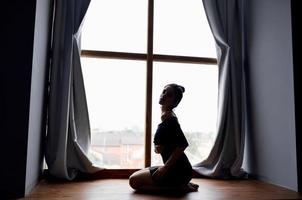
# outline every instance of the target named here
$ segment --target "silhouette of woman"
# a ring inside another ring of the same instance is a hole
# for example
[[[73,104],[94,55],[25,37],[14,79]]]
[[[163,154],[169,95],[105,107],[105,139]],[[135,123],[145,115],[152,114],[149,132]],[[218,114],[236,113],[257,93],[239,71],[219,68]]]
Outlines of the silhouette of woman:
[[[158,126],[153,142],[155,146],[154,151],[161,155],[164,165],[162,166],[154,166],[140,170],[132,174],[129,179],[129,184],[133,189],[146,192],[150,191],[166,189],[181,189],[189,192],[192,191],[197,191],[198,185],[190,183],[192,176],[192,167],[184,151],[188,145],[188,143],[182,131],[177,118],[173,110],[178,105],[182,98],[185,88],[182,86],[175,84],[169,84],[164,87],[158,103],[161,105],[161,122]]]

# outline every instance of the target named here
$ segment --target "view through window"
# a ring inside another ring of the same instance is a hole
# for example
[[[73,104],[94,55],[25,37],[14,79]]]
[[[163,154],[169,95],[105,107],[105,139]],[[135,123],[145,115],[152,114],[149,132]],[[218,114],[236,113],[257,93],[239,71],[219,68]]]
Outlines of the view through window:
[[[85,87],[88,103],[90,122],[92,134],[91,139],[92,148],[94,153],[93,160],[96,165],[108,168],[142,168],[144,165],[144,127],[145,105],[145,95],[146,91],[145,80],[146,69],[145,62],[141,61],[118,60],[108,59],[82,58],[82,61]]]
[[[120,59],[94,55],[94,56],[82,56],[81,61],[89,113],[91,129],[91,150],[90,157],[96,165],[107,168],[119,169],[143,168],[145,159],[145,138],[146,98],[146,80],[148,76],[145,58],[141,59],[121,58]],[[184,133],[189,143],[186,153],[192,164],[199,162],[208,155],[216,135],[216,122],[218,87],[218,72],[217,65],[178,62],[163,62],[159,60],[153,62],[152,123],[152,141],[157,126],[160,122],[160,106],[157,101],[164,86],[169,83],[177,83],[183,85],[186,89],[183,100],[175,110]],[[148,0],[92,0],[88,9],[82,29],[81,48],[95,52],[102,51],[147,54],[147,38]],[[200,0],[167,0],[161,1],[155,0],[154,5],[154,54],[216,58],[214,41]],[[153,144],[148,144],[152,148],[151,165],[157,165],[162,164],[160,156],[153,153]]]

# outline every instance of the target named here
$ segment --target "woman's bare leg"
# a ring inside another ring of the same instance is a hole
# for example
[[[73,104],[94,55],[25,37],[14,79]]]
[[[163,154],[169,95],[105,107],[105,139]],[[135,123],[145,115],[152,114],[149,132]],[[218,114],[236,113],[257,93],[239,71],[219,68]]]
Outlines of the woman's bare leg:
[[[129,181],[130,186],[135,190],[139,190],[144,189],[151,187],[151,188],[155,186],[154,181],[153,183],[152,177],[148,168],[147,168],[137,171],[130,176]]]
[[[162,187],[156,186],[153,180],[152,181],[152,177],[148,168],[147,168],[137,171],[130,176],[129,181],[130,186],[135,190],[139,191],[150,192],[155,192],[171,190],[176,189],[180,192],[193,192],[198,190],[198,185],[193,183],[188,183],[187,185],[176,187]]]

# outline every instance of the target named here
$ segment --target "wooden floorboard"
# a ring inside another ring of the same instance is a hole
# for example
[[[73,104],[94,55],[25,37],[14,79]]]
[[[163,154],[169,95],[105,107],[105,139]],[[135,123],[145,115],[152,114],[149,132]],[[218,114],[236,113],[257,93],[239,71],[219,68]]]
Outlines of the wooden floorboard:
[[[193,179],[192,182],[199,184],[199,191],[185,194],[158,194],[154,195],[148,194],[140,194],[136,193],[129,187],[127,179],[101,179],[99,180],[71,182],[50,182],[43,180],[34,190],[31,194],[27,196],[24,200],[30,199],[49,200],[47,199],[82,200],[160,200],[164,199],[199,200],[224,199],[224,200],[249,199],[302,199],[302,195],[291,190],[255,180],[223,180],[201,179]]]

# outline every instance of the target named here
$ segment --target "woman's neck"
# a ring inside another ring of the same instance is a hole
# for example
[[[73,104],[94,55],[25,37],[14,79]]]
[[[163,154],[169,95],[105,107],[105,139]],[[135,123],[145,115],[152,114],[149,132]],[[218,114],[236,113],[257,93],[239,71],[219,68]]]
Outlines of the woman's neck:
[[[168,112],[172,112],[172,109],[166,106],[161,106],[161,112],[163,113]]]
[[[174,116],[175,116],[175,115],[172,109],[167,107],[162,106],[161,109],[161,120],[163,121],[168,118]]]

